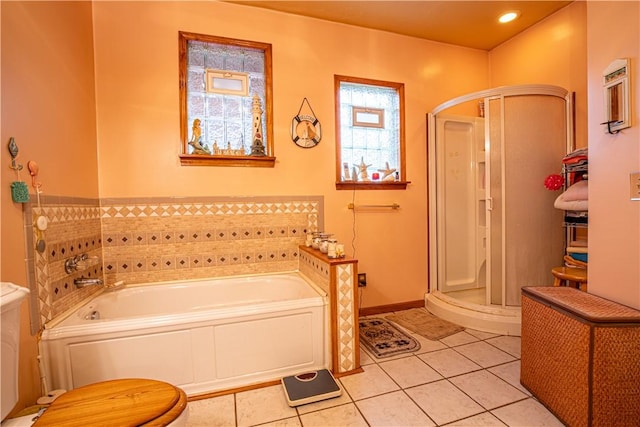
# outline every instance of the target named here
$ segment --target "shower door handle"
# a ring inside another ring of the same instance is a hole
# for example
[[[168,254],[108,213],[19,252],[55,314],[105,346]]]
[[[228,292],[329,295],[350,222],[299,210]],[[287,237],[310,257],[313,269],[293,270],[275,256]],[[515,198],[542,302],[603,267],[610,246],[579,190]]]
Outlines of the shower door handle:
[[[488,211],[492,211],[493,209],[493,198],[489,197],[486,198],[487,205],[487,209]]]

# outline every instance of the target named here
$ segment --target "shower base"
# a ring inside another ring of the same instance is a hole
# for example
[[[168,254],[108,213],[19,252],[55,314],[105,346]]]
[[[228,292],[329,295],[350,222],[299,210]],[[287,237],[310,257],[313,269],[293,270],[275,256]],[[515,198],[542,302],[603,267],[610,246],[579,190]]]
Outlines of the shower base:
[[[459,300],[446,295],[439,291],[425,294],[425,305],[428,311],[441,318],[471,329],[504,335],[521,336],[521,307],[504,307],[492,305],[488,306]]]

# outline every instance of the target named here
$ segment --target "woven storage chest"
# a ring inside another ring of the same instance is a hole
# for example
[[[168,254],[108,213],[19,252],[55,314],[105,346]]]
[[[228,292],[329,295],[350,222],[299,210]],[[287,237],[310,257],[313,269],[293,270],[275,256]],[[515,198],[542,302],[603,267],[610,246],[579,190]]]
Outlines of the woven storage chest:
[[[616,303],[569,287],[524,287],[522,293],[521,382],[542,403],[562,421],[570,426],[640,426],[640,311]]]

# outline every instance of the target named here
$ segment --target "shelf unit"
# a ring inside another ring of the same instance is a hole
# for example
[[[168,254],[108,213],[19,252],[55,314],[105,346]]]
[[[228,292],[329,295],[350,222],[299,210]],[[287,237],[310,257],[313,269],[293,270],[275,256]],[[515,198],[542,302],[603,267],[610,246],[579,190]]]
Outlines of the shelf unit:
[[[564,210],[564,224],[566,231],[565,254],[571,256],[578,261],[587,262],[588,220],[588,210],[582,211],[574,211]],[[574,164],[563,164],[564,188],[565,192],[571,186],[582,180],[588,180],[588,160]]]

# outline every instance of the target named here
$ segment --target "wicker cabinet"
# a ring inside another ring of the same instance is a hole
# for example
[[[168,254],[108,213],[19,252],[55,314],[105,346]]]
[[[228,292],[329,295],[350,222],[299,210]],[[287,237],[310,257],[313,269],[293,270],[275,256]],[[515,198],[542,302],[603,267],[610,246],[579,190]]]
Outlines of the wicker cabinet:
[[[521,383],[542,403],[561,420],[569,426],[638,426],[640,422],[640,311],[616,303],[569,287],[524,287],[522,291]]]

